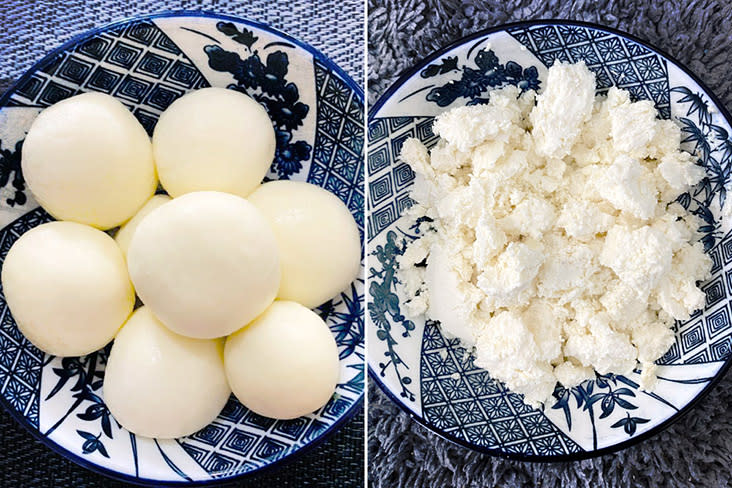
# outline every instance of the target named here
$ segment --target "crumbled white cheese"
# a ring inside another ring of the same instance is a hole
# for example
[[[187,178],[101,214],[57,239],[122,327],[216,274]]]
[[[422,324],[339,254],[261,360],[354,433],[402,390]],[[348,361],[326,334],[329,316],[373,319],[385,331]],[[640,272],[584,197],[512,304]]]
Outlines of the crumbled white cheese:
[[[523,304],[529,299],[529,288],[533,282],[544,259],[543,253],[522,242],[511,242],[506,248],[496,259],[494,264],[485,268],[477,277],[477,286],[486,296],[486,300],[490,300],[492,306],[497,308]]]
[[[662,156],[660,164],[658,164],[658,170],[663,178],[667,181],[671,188],[677,192],[681,192],[690,186],[701,180],[704,176],[704,171],[701,167],[691,164],[691,157],[686,153],[681,153],[678,152]]]
[[[634,158],[643,158],[648,156],[648,146],[654,138],[657,130],[656,117],[656,111],[652,102],[647,100],[631,103],[629,92],[613,87],[608,90],[606,102],[611,129],[612,146],[615,151],[626,154]]]
[[[399,275],[408,313],[439,321],[444,332],[475,348],[476,363],[534,405],[550,400],[557,382],[568,388],[599,374],[631,372],[640,363],[642,388],[652,388],[655,383],[655,361],[667,351],[674,339],[671,328],[674,319],[683,320],[704,304],[704,295],[696,283],[709,277],[711,262],[697,239],[698,219],[678,204],[666,204],[703,178],[704,172],[689,154],[680,151],[681,129],[671,121],[658,120],[651,102],[631,102],[627,92],[611,87],[606,97],[595,97],[595,76],[582,64],[556,64],[549,71],[545,89],[539,96],[510,87],[492,92],[489,104],[451,109],[435,119],[434,132],[442,137],[430,152],[416,138],[405,141],[401,156],[417,174],[411,197],[417,202],[407,213],[408,218],[429,217],[421,238],[409,244],[399,260]]]
[[[671,269],[672,253],[672,247],[664,235],[659,231],[648,225],[632,230],[623,225],[614,225],[607,233],[599,260],[600,264],[609,267],[622,281],[633,289],[640,295],[647,294],[649,290],[655,288]]]
[[[549,71],[546,82],[546,88],[543,94],[536,97],[537,102],[529,117],[533,126],[532,133],[537,154],[552,158],[561,158],[569,154],[580,134],[583,124],[590,119],[595,99],[595,76],[582,64],[555,64]]]
[[[656,375],[657,371],[657,364],[651,363],[643,366],[641,374],[640,383],[640,388],[645,391],[653,391],[657,385],[658,379]]]
[[[556,222],[557,226],[563,228],[565,232],[568,236],[582,241],[593,239],[596,234],[606,232],[614,222],[614,217],[608,213],[604,213],[594,202],[572,199],[564,204],[560,215]]]
[[[580,384],[586,380],[591,379],[595,377],[594,371],[591,367],[579,366],[570,361],[565,361],[554,367],[554,374],[558,382],[567,388],[571,388]]]
[[[438,135],[458,152],[465,152],[487,140],[508,142],[520,126],[523,105],[515,101],[519,91],[517,87],[512,87],[504,89],[514,97],[507,96],[499,98],[487,105],[482,105],[459,107],[444,113],[436,119],[433,128],[434,135]],[[494,124],[487,125],[483,122],[487,119],[494,120]]]
[[[407,311],[410,316],[417,316],[422,314],[427,310],[428,290],[424,283],[425,267],[411,266],[400,271],[400,276],[405,286],[405,295],[409,297],[406,303]],[[415,263],[419,263],[425,260],[429,253],[428,244],[428,240],[417,240],[404,251],[402,258],[405,262]]]
[[[652,173],[637,160],[626,155],[619,155],[609,166],[596,165],[592,177],[592,185],[599,196],[606,200],[616,209],[627,212],[640,219],[647,219],[651,217],[658,202],[654,185]]]
[[[582,320],[578,321],[581,328],[577,330],[570,330],[563,348],[564,355],[575,358],[583,365],[592,367],[600,374],[616,373],[621,374],[628,374],[635,368],[638,351],[628,334],[616,331],[612,326],[610,317],[607,313],[596,308],[592,315],[585,315]]]
[[[481,328],[481,321],[478,317],[478,304],[481,299],[481,292],[469,281],[461,280],[457,273],[450,265],[450,260],[443,250],[442,246],[437,242],[432,245],[429,260],[430,264],[427,268],[425,274],[425,282],[428,293],[428,316],[434,320],[440,321],[443,330],[449,337],[458,337],[468,347],[473,345]]]
[[[512,378],[511,388],[524,394],[526,403],[535,403],[543,401],[551,395],[556,384],[556,379],[550,362],[542,357],[541,345],[537,343],[537,339],[522,316],[512,311],[502,311],[491,318],[478,339],[477,350],[481,351],[475,364],[484,368],[495,378]],[[555,342],[559,342],[558,335]]]

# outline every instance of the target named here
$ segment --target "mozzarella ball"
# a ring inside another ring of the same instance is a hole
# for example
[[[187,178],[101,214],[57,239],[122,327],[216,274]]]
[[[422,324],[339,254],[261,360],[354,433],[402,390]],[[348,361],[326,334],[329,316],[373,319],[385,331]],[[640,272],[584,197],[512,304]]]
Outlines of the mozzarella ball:
[[[153,135],[153,146],[158,173],[163,187],[174,197],[190,192],[208,190],[227,192],[245,197],[260,184],[273,160],[276,142],[273,126],[265,109],[250,97],[238,91],[212,87],[191,92],[172,103],[159,119]]]
[[[275,301],[266,311],[250,324],[228,337],[225,344],[224,361],[227,378],[234,394],[246,407],[263,416],[280,419],[292,419],[312,412],[326,404],[334,392],[339,376],[339,356],[335,341],[327,325],[316,313],[295,302]]]
[[[139,224],[148,214],[165,203],[172,199],[167,195],[159,194],[160,195],[155,195],[139,210],[135,216],[119,228],[119,229],[115,235],[115,240],[126,257],[127,253],[131,239]]]
[[[231,393],[225,375],[222,358],[223,340],[204,340],[187,338],[174,333],[162,325],[147,307],[142,307],[134,312],[116,337],[106,367],[103,385],[103,395],[105,403],[116,420],[129,431],[141,436],[161,438],[174,438],[189,435],[203,428],[216,418],[225,405]]]
[[[103,232],[85,225],[69,222],[51,222],[36,227],[21,236],[9,250],[2,268],[2,285],[6,301],[21,332],[37,347],[47,353],[59,356],[80,356],[96,351],[110,342],[133,309],[135,298],[122,253],[112,238]]]
[[[278,299],[295,301],[311,308],[317,306],[332,298],[345,289],[357,277],[360,270],[361,249],[357,225],[346,206],[333,194],[317,186],[307,183],[281,180],[265,183],[248,198],[265,216],[271,224],[277,239],[282,269],[282,279]]]
[[[67,220],[90,225],[102,229],[115,227],[130,219],[155,192],[157,181],[150,140],[144,129],[126,107],[109,95],[98,93],[84,93],[59,102],[41,112],[31,126],[22,149],[22,171],[29,188],[42,207],[59,220]]]
[[[195,338],[213,338],[227,335],[243,326],[265,310],[275,298],[280,282],[280,269],[275,237],[266,220],[254,206],[244,199],[237,196],[218,192],[195,192],[176,198],[154,210],[140,222],[129,245],[127,259],[130,275],[140,298],[164,324],[176,333]]]

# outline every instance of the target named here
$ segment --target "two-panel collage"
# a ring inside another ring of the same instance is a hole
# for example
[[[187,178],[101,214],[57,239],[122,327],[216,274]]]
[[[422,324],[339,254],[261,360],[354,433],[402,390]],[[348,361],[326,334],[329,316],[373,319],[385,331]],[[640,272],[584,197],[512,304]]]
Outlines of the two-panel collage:
[[[726,197],[732,189],[732,5],[724,0],[571,1],[421,0],[0,0],[0,488],[238,487],[245,488],[732,488],[732,203]]]

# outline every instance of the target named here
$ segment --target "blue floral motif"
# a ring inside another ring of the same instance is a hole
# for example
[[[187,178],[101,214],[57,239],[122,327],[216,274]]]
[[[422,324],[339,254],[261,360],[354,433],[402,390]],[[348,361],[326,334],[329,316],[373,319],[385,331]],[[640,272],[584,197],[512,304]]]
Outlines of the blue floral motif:
[[[253,32],[243,28],[240,32],[232,22],[219,22],[217,25],[218,30],[230,37],[236,42],[244,45],[250,48],[258,39]]]
[[[363,391],[365,386],[365,378],[364,367],[363,362],[359,364],[353,364],[346,366],[350,369],[356,369],[356,374],[352,377],[345,383],[342,384],[343,388],[347,390],[355,393],[359,393]]]
[[[111,416],[110,412],[100,397],[86,388],[81,393],[79,396],[84,398],[84,399],[92,402],[92,404],[88,406],[84,413],[77,414],[77,417],[82,420],[89,421],[93,421],[97,419],[101,419],[101,424],[102,430],[108,438],[113,438],[112,429],[110,420]]]
[[[0,187],[5,187],[10,183],[12,178],[12,184],[14,191],[14,197],[6,199],[6,203],[12,207],[16,205],[23,205],[27,202],[27,197],[25,193],[25,181],[22,173],[21,160],[21,154],[23,139],[15,143],[13,150],[7,149],[0,149]]]
[[[302,161],[310,159],[310,145],[303,141],[298,141],[294,143],[290,143],[292,136],[291,132],[278,129],[275,132],[277,144],[273,165],[277,173],[281,175],[291,175],[299,172],[302,168]]]
[[[101,433],[96,436],[90,433],[85,431],[77,430],[77,432],[85,441],[82,447],[83,454],[90,454],[97,451],[105,457],[110,458],[103,444],[99,439],[101,437]]]
[[[457,57],[445,57],[438,63],[430,64],[419,73],[424,78],[428,78],[454,71],[463,72],[460,80],[453,80],[441,86],[433,88],[426,94],[426,99],[442,107],[448,106],[461,97],[469,99],[467,105],[472,105],[489,102],[488,92],[493,89],[509,85],[514,85],[521,88],[522,92],[529,90],[538,90],[540,86],[537,67],[532,66],[525,68],[512,60],[502,65],[495,53],[489,49],[481,49],[474,58],[475,67],[463,66],[458,68]]]
[[[638,385],[623,376],[617,376],[612,374],[602,375],[596,373],[596,378],[569,389],[558,384],[553,394],[557,401],[550,408],[563,411],[569,430],[572,431],[572,410],[576,413],[578,408],[589,416],[593,434],[593,448],[597,450],[597,434],[596,421],[609,417],[617,408],[625,410],[634,410],[639,408],[628,399],[635,397],[634,391],[627,386],[637,389]],[[627,418],[617,422],[610,427],[615,428],[623,427],[626,433],[630,436],[635,434],[637,424],[645,423],[650,420],[638,417],[631,417],[627,412]],[[596,418],[595,405],[598,401],[600,406],[600,415]],[[576,409],[572,409],[570,402],[573,397],[576,403]],[[626,386],[618,387],[618,382],[625,384]]]
[[[53,368],[53,372],[58,378],[56,384],[46,398],[46,401],[58,394],[69,381],[75,381],[70,391],[75,392],[72,396],[75,400],[64,416],[55,423],[44,435],[49,435],[85,402],[90,402],[83,413],[78,413],[75,417],[87,422],[95,422],[99,419],[101,432],[97,436],[87,431],[76,430],[80,437],[84,439],[82,454],[90,454],[98,451],[102,456],[109,457],[101,439],[102,434],[108,438],[113,440],[112,416],[100,396],[94,393],[102,388],[104,373],[96,369],[106,364],[111,348],[111,343],[101,350],[83,357],[66,357],[62,359],[60,368]],[[115,421],[118,429],[122,427]]]
[[[711,249],[722,235],[720,222],[716,220],[709,207],[716,197],[720,208],[724,206],[726,200],[727,186],[730,182],[730,172],[732,168],[732,140],[724,128],[712,123],[712,117],[707,102],[701,93],[696,93],[683,86],[671,88],[671,91],[682,94],[679,104],[688,104],[686,117],[679,117],[684,136],[682,143],[693,144],[693,149],[698,157],[698,163],[704,167],[707,175],[696,188],[679,196],[676,200],[687,209],[702,219],[703,223],[698,230],[703,235],[702,240],[706,250]]]
[[[398,280],[395,274],[398,267],[397,256],[402,255],[406,246],[406,238],[400,244],[397,240],[397,234],[393,231],[388,231],[385,245],[380,245],[371,253],[381,265],[381,271],[371,266],[369,279],[370,283],[369,290],[372,300],[369,304],[369,314],[373,322],[378,329],[376,338],[387,343],[387,350],[384,354],[388,361],[379,363],[380,375],[384,377],[388,368],[392,367],[402,388],[399,396],[415,401],[415,394],[408,388],[413,380],[401,370],[401,366],[408,368],[395,349],[397,342],[393,335],[392,326],[392,321],[403,328],[402,337],[409,337],[410,332],[415,329],[414,323],[401,314],[398,296],[393,290],[397,286]]]
[[[336,299],[330,300],[318,307],[319,314],[323,320],[327,322],[332,332],[334,333],[337,344],[346,346],[340,353],[340,359],[344,359],[354,353],[362,358],[362,353],[358,350],[359,346],[364,341],[364,325],[362,301],[363,295],[359,294],[354,283],[351,283],[350,293],[342,293],[339,301]],[[341,304],[345,304],[347,311],[343,312],[336,311]]]
[[[625,418],[618,421],[611,426],[614,428],[623,427],[626,433],[630,436],[634,435],[638,424],[646,423],[650,420],[638,417],[631,417],[629,413],[627,413]]]
[[[272,170],[276,172],[280,179],[287,179],[302,169],[304,161],[310,160],[311,146],[305,141],[292,142],[292,132],[301,126],[309,111],[309,106],[299,101],[299,91],[296,85],[286,79],[289,63],[288,55],[281,51],[270,52],[263,63],[257,50],[252,49],[258,39],[253,33],[245,28],[239,31],[233,23],[219,22],[216,29],[249,49],[250,53],[245,59],[235,52],[225,50],[217,45],[206,45],[204,50],[208,57],[210,67],[214,70],[231,73],[237,83],[228,87],[248,94],[265,107],[275,127],[277,146]]]

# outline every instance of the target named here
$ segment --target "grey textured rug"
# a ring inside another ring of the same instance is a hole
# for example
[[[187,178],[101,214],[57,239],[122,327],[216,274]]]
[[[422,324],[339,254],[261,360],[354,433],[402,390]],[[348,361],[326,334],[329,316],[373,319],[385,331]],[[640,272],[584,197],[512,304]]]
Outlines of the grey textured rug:
[[[481,487],[683,487],[696,486],[714,488],[732,486],[732,373],[690,414],[656,437],[619,453],[581,462],[546,465],[506,461],[479,454],[445,441],[411,420],[372,383],[369,390],[369,477],[374,488]],[[590,21],[629,32],[670,53],[703,79],[728,108],[732,108],[732,32],[728,24],[732,16],[732,5],[725,0],[689,1],[641,1],[625,0],[604,2],[548,0],[499,1],[369,0],[369,97],[371,104],[406,69],[436,49],[472,32],[512,21],[545,18],[561,18]]]

